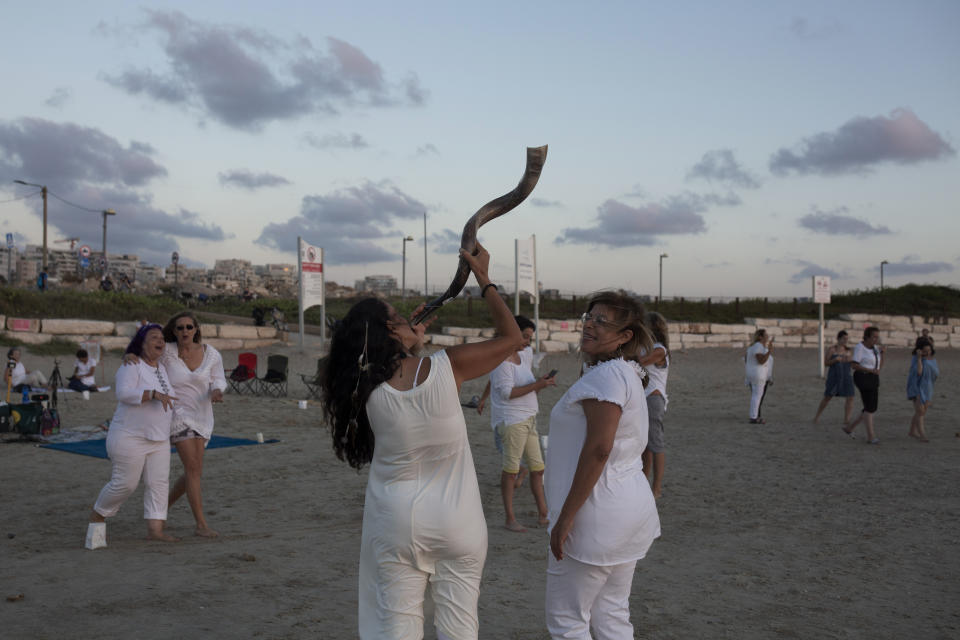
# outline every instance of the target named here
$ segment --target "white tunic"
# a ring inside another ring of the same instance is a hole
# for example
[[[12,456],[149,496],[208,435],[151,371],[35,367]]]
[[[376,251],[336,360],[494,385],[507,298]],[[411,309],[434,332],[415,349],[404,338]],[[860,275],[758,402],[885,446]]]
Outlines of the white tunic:
[[[164,408],[159,400],[142,401],[144,391],[152,390],[170,395],[170,385],[163,364],[153,368],[141,360],[136,364],[120,366],[116,375],[116,395],[119,402],[110,424],[110,433],[124,431],[151,441],[165,441],[169,439],[173,412]]]
[[[614,565],[643,558],[655,538],[660,536],[660,524],[654,498],[642,468],[641,456],[647,444],[649,427],[646,401],[638,365],[618,359],[604,362],[592,368],[565,393],[551,413],[545,477],[545,489],[552,530],[570,490],[587,432],[587,424],[581,401],[589,398],[616,404],[622,411],[612,449],[600,477],[587,500],[576,514],[573,527],[564,547],[564,553],[581,562],[602,566]]]
[[[203,359],[196,370],[191,371],[180,357],[176,343],[166,343],[161,361],[167,370],[175,399],[173,432],[176,433],[188,428],[193,430],[209,441],[215,424],[210,394],[213,389],[225,390],[227,386],[221,356],[216,349],[208,345],[203,345]]]
[[[495,428],[500,424],[511,425],[519,423],[538,413],[538,403],[537,394],[532,392],[512,399],[508,396],[515,387],[529,385],[537,380],[532,371],[533,353],[531,347],[527,347],[518,353],[520,360],[520,365],[505,359],[490,375],[491,395],[491,427]]]
[[[665,354],[664,356],[665,362],[662,366],[654,364],[644,367],[649,381],[644,393],[648,396],[658,390],[664,399],[665,408],[668,400],[666,390],[666,386],[668,377],[670,360],[666,348],[663,344],[658,342],[653,345],[652,351],[659,349],[664,350]]]
[[[763,383],[772,378],[773,356],[771,356],[762,364],[758,362],[756,356],[768,353],[768,349],[760,341],[752,343],[746,352],[745,365],[745,382],[748,386],[752,383]]]
[[[89,386],[95,386],[95,378],[90,372],[94,370],[98,362],[95,358],[88,356],[86,363],[78,359],[76,359],[74,364],[76,371],[76,376],[80,381],[82,383]]]
[[[474,602],[453,603],[476,613],[476,598],[487,548],[487,529],[465,423],[451,364],[445,350],[432,354],[430,371],[423,384],[402,392],[385,383],[375,388],[365,406],[375,440],[364,505],[359,582],[360,638],[398,637],[402,636],[389,612],[404,609],[424,595],[407,592],[404,580],[395,580],[398,565],[441,576],[453,572],[470,586]]]

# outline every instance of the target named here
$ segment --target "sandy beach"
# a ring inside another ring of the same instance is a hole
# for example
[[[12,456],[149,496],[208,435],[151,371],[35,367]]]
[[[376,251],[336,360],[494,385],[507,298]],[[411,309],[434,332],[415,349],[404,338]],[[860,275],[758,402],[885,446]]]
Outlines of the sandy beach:
[[[909,350],[888,350],[876,422],[881,445],[865,446],[862,427],[856,442],[841,434],[842,400],[833,400],[820,425],[810,424],[824,387],[817,374],[816,349],[777,349],[774,383],[763,406],[768,425],[748,425],[741,349],[702,349],[674,355],[668,388],[666,480],[659,506],[663,534],[637,568],[630,606],[638,638],[955,638],[960,636],[960,446],[956,373],[960,367],[960,352],[943,348],[937,353],[942,375],[927,422],[930,444],[906,437],[913,406],[904,399]],[[302,411],[296,403],[307,395],[296,373],[314,371],[317,354],[276,347],[259,353],[286,352],[292,357],[290,396],[284,400],[230,395],[216,410],[216,434],[280,439],[279,443],[207,451],[205,469],[205,510],[220,539],[194,538],[192,516],[184,499],[169,512],[168,531],[183,541],[171,544],[145,542],[141,488],[108,523],[108,548],[92,552],[82,548],[89,508],[111,472],[109,461],[13,442],[0,445],[0,628],[5,638],[356,638],[357,567],[366,471],[358,473],[335,459],[317,401]],[[547,541],[545,529],[535,529],[536,514],[526,486],[517,493],[518,516],[531,530],[522,535],[505,531],[499,493],[500,464],[486,416],[464,408],[489,529],[489,549],[480,598],[481,638],[533,640],[548,638],[542,617]],[[112,416],[116,401],[112,390],[85,401],[75,393],[60,400],[64,429],[94,425]],[[549,434],[549,409],[577,375],[575,356],[547,356],[540,369],[559,368],[559,385],[540,394],[540,432]],[[26,367],[50,371],[54,358],[31,356],[26,348]],[[119,359],[109,354],[101,366],[110,385]],[[462,399],[480,393],[485,379],[465,384]],[[174,454],[171,475],[178,476],[182,467]],[[227,367],[236,364],[236,352],[225,352]],[[428,616],[426,638],[436,636]],[[60,357],[65,370],[74,358]]]

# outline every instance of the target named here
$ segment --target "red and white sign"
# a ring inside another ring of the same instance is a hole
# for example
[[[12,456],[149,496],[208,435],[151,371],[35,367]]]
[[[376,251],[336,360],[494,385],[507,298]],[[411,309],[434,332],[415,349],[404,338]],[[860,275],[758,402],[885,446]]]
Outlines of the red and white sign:
[[[831,280],[830,276],[813,276],[813,299],[814,303],[825,304],[829,304],[831,301]]]
[[[303,310],[315,305],[325,305],[325,289],[323,273],[323,252],[322,248],[310,245],[301,238],[299,250],[300,282],[301,302]]]
[[[79,249],[79,255],[84,258],[89,258],[91,254],[91,248],[87,245],[82,245]]]

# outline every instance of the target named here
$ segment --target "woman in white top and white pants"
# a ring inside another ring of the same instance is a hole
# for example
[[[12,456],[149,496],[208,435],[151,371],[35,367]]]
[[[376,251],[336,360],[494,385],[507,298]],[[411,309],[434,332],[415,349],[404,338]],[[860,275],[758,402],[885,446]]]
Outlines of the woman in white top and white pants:
[[[636,361],[642,348],[652,352],[652,342],[643,323],[643,309],[629,297],[605,292],[593,297],[584,318],[580,351],[595,364],[559,400],[551,414],[545,485],[551,524],[546,593],[546,623],[552,639],[588,639],[592,628],[597,639],[633,639],[629,598],[636,565],[661,531],[655,502],[640,459],[647,443],[649,427],[641,367]]]
[[[772,377],[773,357],[773,336],[768,337],[765,329],[758,329],[754,335],[754,341],[747,350],[745,360],[745,374],[746,384],[751,387],[751,395],[749,413],[750,423],[759,424],[766,424],[761,415],[761,409],[769,381]]]
[[[101,491],[91,513],[86,545],[90,549],[106,546],[105,518],[115,515],[123,503],[136,490],[142,474],[144,482],[144,517],[147,521],[148,538],[165,541],[177,540],[163,531],[167,513],[167,495],[169,480],[170,447],[169,440],[175,399],[171,394],[166,372],[159,361],[164,349],[162,330],[159,325],[151,324],[141,328],[130,342],[127,351],[138,355],[139,361],[135,366],[121,366],[116,375],[116,394],[119,402],[111,422],[106,442],[107,452],[113,464],[111,478]]]

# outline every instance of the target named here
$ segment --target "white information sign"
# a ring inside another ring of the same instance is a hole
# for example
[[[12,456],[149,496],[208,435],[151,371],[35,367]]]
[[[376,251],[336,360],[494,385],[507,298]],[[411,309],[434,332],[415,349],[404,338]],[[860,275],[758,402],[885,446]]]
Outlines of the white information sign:
[[[831,301],[831,280],[830,276],[813,276],[813,299],[814,303],[825,304],[829,304]]]
[[[538,298],[538,289],[536,279],[535,256],[535,237],[531,236],[526,239],[519,239],[517,242],[517,291],[525,291],[533,295],[535,300]]]
[[[325,298],[323,266],[323,252],[322,248],[310,245],[300,238],[300,272],[299,276],[302,308],[306,309],[315,305],[324,305]]]

